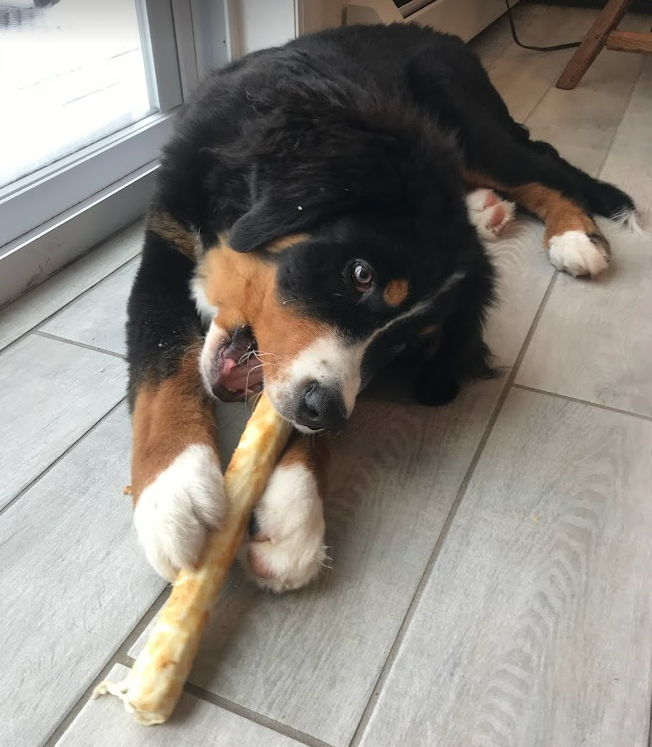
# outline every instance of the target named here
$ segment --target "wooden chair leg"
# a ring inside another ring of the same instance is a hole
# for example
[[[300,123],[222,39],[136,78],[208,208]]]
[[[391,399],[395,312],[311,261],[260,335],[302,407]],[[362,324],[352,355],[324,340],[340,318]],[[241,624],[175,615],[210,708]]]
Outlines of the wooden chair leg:
[[[626,13],[633,0],[609,0],[585,36],[580,46],[576,51],[556,83],[557,88],[569,90],[575,88],[588,69],[604,46],[609,32],[616,28]]]
[[[652,33],[648,32],[639,32],[614,30],[609,33],[605,45],[607,49],[618,51],[638,53],[652,53]]]

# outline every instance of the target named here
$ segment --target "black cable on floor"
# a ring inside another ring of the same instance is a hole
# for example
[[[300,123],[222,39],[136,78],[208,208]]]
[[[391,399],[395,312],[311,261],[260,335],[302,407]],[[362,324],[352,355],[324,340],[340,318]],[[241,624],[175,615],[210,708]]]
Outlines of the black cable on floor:
[[[517,45],[525,49],[536,51],[556,51],[580,47],[581,41],[545,47],[532,46],[521,43],[518,38],[513,18],[512,9],[509,3],[509,0],[505,0],[507,8],[507,13],[513,39]]]

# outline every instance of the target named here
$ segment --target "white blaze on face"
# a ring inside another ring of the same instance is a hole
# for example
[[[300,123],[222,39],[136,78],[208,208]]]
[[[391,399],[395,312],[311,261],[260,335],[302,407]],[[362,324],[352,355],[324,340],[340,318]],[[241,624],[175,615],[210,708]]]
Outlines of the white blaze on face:
[[[318,339],[299,353],[285,369],[281,377],[266,384],[268,395],[281,412],[291,409],[298,392],[310,381],[315,381],[321,385],[341,392],[348,416],[352,412],[356,397],[361,385],[360,368],[364,352],[359,345],[347,345],[344,339],[334,331]]]

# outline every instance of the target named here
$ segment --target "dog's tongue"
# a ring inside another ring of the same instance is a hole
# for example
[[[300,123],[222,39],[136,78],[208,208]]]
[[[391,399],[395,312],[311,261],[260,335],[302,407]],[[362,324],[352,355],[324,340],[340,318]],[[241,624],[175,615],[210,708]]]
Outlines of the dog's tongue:
[[[232,392],[242,392],[246,393],[263,383],[262,366],[254,354],[255,344],[251,331],[246,328],[235,332],[231,341],[223,354],[220,381],[221,385]]]
[[[221,379],[224,387],[232,391],[243,391],[250,390],[262,383],[263,379],[262,372],[262,366],[258,360],[253,354],[249,356],[240,364],[237,362],[243,358],[241,354],[237,360],[235,357],[225,357],[223,366]]]

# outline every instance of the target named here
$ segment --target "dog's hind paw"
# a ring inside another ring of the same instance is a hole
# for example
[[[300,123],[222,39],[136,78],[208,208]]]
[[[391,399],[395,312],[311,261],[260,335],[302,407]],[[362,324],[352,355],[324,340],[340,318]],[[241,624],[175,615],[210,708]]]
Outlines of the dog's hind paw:
[[[550,238],[549,243],[549,260],[558,269],[574,276],[595,276],[607,268],[609,261],[609,247],[604,238],[600,236],[590,237],[582,231],[572,230]]]
[[[476,229],[481,239],[488,240],[495,240],[505,228],[514,219],[515,207],[513,202],[502,200],[493,190],[481,188],[470,192],[466,195],[466,202],[469,219]]]

